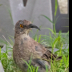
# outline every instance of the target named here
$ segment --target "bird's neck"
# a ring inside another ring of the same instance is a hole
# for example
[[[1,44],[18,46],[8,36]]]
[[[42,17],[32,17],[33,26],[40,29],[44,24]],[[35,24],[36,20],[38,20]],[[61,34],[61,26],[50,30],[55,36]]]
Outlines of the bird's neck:
[[[16,38],[24,36],[23,37],[29,36],[30,35],[25,33],[23,34],[15,34],[14,38],[16,39]]]
[[[29,37],[29,35],[25,34],[20,35],[21,38]]]

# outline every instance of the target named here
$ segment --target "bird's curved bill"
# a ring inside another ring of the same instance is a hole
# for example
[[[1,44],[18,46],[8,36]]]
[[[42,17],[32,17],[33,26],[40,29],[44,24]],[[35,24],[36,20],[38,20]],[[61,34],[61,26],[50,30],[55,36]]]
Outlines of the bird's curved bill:
[[[30,23],[29,28],[35,28],[39,30],[41,29],[35,25],[31,24]]]

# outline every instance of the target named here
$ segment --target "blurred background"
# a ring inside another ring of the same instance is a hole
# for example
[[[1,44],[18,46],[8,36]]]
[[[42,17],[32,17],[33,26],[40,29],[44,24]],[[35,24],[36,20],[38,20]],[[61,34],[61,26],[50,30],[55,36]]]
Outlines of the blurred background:
[[[24,1],[22,0],[0,0],[0,38],[4,38],[1,36],[3,35],[8,39],[9,39],[8,37],[9,35],[14,36],[14,26],[18,20],[24,20],[24,19],[34,22],[32,23],[40,27],[41,29],[42,30],[38,32],[38,35],[42,34],[43,35],[49,35],[49,31],[50,33],[51,31],[45,28],[49,28],[53,30],[54,28],[53,29],[53,25],[52,21],[55,22],[53,21],[57,20],[55,23],[55,27],[57,34],[59,31],[63,31],[61,32],[64,33],[68,32],[69,28],[68,25],[69,27],[69,18],[68,20],[69,16],[69,1],[67,0],[57,0],[58,4],[58,5],[55,4],[55,0],[28,0],[25,8],[24,5]],[[36,32],[35,28],[34,30],[33,28],[33,33],[30,33],[31,36],[33,36]],[[56,8],[58,8],[57,11],[56,10],[55,12]]]

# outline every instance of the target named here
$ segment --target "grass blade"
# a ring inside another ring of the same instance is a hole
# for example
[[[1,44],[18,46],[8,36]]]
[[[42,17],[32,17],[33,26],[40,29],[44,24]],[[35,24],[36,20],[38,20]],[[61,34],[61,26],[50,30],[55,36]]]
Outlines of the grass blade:
[[[31,66],[24,60],[22,59],[26,64],[30,70],[32,72]]]
[[[55,35],[54,31],[50,28],[45,28],[51,31],[53,35],[54,34]]]
[[[41,40],[41,35],[39,35],[38,42],[39,44]]]
[[[53,21],[48,17],[44,15],[40,15],[42,16],[49,20],[53,25]]]
[[[38,72],[39,67],[37,67],[36,70],[36,72]]]
[[[48,72],[48,66],[46,64],[45,68],[46,66],[46,72]]]
[[[59,0],[55,0],[55,9],[54,16],[56,16],[58,7],[58,3],[56,2]]]

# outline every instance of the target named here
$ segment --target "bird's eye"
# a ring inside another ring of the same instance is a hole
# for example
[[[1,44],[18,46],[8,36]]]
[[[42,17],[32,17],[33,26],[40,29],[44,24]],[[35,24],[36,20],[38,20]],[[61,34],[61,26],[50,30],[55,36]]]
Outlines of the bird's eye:
[[[20,24],[20,27],[23,28],[23,26],[24,25]]]

